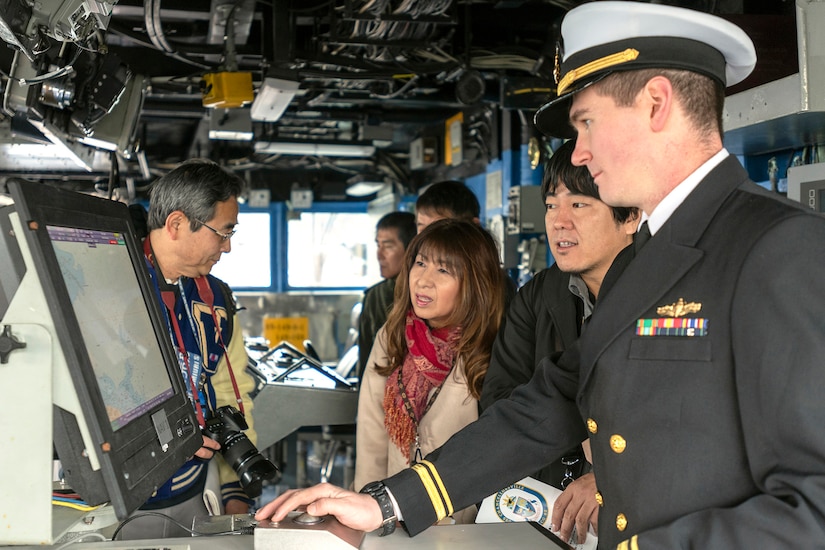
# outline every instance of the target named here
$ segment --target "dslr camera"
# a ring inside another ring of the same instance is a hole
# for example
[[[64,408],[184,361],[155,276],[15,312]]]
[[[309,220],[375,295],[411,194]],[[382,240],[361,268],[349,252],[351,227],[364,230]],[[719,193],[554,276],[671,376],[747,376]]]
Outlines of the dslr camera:
[[[260,454],[258,450],[242,430],[248,429],[248,425],[243,414],[233,406],[223,406],[211,413],[206,420],[203,430],[203,434],[215,440],[221,445],[220,452],[226,461],[238,475],[243,490],[251,498],[255,498],[261,495],[263,481],[273,479],[278,471],[277,467],[271,462]]]

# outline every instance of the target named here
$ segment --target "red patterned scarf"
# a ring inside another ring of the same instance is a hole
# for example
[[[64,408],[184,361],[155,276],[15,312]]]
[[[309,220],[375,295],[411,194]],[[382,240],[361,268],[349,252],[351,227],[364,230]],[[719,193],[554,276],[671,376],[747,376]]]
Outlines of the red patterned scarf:
[[[410,310],[406,319],[405,334],[408,352],[400,369],[392,372],[387,379],[383,404],[385,416],[385,426],[390,438],[409,461],[410,451],[416,437],[418,424],[434,400],[430,398],[431,390],[440,387],[452,369],[454,361],[455,347],[461,332],[459,327],[450,328],[430,329],[427,324]]]

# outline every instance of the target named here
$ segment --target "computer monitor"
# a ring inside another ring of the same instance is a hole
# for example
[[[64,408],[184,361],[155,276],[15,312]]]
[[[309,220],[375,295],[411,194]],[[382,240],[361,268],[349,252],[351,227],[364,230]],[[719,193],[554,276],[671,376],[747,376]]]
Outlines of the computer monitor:
[[[56,534],[41,527],[51,514],[52,444],[69,486],[89,504],[111,503],[117,517],[123,519],[147,500],[202,444],[202,436],[184,387],[175,353],[125,204],[19,179],[6,183],[14,204],[0,208],[0,354],[0,401],[6,409],[0,421],[3,446],[0,461],[0,509],[4,512],[0,544],[48,543]]]
[[[788,198],[798,201],[815,211],[821,213],[825,213],[825,163],[816,163],[789,167],[787,172],[788,188]]]

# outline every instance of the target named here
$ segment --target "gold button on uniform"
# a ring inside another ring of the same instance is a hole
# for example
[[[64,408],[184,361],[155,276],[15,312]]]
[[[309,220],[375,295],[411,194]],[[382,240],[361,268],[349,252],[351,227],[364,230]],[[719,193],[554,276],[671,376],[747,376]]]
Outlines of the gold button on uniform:
[[[610,437],[610,446],[613,451],[618,454],[622,453],[626,449],[627,443],[625,439],[621,435],[615,434]]]
[[[603,498],[600,492],[597,491],[595,494],[595,498],[599,506],[602,507],[603,505]]]
[[[616,520],[616,525],[617,529],[621,532],[625,530],[627,526],[627,519],[625,515],[621,513],[617,515]]]
[[[596,421],[591,418],[587,418],[587,427],[588,431],[592,434],[596,434],[598,430],[598,427]]]

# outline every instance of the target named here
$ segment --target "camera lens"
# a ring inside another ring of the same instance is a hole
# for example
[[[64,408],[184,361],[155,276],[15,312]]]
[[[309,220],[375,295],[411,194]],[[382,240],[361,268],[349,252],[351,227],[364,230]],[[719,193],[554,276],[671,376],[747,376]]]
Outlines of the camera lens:
[[[278,471],[275,465],[260,454],[255,446],[243,432],[248,426],[242,413],[230,406],[225,406],[218,409],[207,418],[204,428],[204,434],[216,440],[221,446],[220,452],[226,461],[238,475],[243,491],[251,498],[255,498],[261,495],[263,481],[273,479]]]
[[[276,475],[278,470],[271,462],[260,454],[257,449],[243,432],[234,432],[221,442],[221,451],[224,458],[232,467],[237,474],[244,492],[251,498],[255,498],[261,495],[263,481],[273,479]]]

